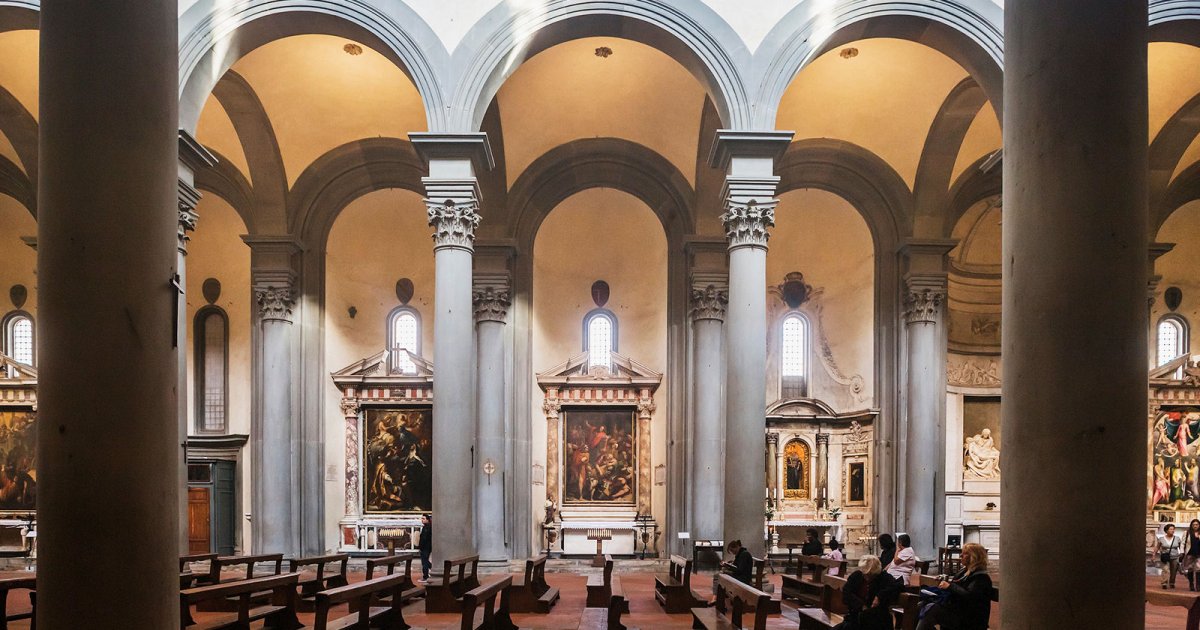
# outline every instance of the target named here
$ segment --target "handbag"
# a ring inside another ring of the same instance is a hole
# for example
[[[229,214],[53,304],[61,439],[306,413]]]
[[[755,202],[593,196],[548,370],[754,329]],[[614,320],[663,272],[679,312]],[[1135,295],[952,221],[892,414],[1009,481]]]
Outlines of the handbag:
[[[1172,554],[1178,541],[1178,537],[1173,537],[1171,545],[1169,549],[1165,551],[1160,551],[1160,561],[1165,564],[1169,564],[1172,559]]]

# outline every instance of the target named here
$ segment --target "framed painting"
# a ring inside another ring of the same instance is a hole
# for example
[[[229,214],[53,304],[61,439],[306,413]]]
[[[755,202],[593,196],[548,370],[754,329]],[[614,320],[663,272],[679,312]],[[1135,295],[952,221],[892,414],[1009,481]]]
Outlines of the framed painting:
[[[363,483],[364,513],[414,513],[427,512],[432,509],[432,410],[428,408],[368,408],[363,409],[363,421],[365,430]]]
[[[0,410],[0,461],[3,465],[0,469],[0,512],[33,512],[36,507],[37,475],[36,468],[36,412],[29,410],[6,410]]]
[[[865,460],[855,459],[847,460],[844,475],[844,506],[867,506],[868,487],[867,465]]]
[[[636,500],[636,410],[626,408],[622,409],[589,409],[563,410],[563,478],[565,482],[562,493],[564,505],[634,505]]]
[[[1152,450],[1149,506],[1154,510],[1194,511],[1200,508],[1200,409],[1188,406],[1163,406],[1156,415],[1151,434]]]
[[[784,499],[810,499],[809,481],[810,463],[810,455],[808,445],[799,439],[793,439],[785,445],[783,461],[784,473]]]

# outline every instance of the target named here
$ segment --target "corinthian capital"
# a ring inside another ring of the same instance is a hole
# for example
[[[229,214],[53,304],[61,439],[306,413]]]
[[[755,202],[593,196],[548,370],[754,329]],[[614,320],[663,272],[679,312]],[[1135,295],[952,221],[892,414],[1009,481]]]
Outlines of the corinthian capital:
[[[292,315],[295,302],[294,288],[289,284],[282,285],[271,285],[256,287],[255,292],[256,301],[258,305],[260,315],[263,320],[271,320],[292,322]]]
[[[769,237],[769,229],[774,226],[774,214],[778,201],[774,199],[754,200],[743,203],[730,199],[727,203],[727,211],[721,216],[726,232],[729,249],[747,246],[766,248]]]
[[[178,209],[177,246],[180,253],[186,255],[187,243],[190,239],[188,232],[195,231],[199,217],[195,210],[201,194],[193,187],[179,180],[178,185]]]
[[[506,319],[507,311],[511,302],[508,290],[489,287],[474,290],[473,299],[476,322],[493,321],[503,323]]]
[[[935,323],[940,316],[946,295],[945,289],[939,288],[927,288],[911,288],[906,295],[904,313],[906,322],[910,324],[917,323]]]
[[[728,301],[728,293],[712,283],[702,288],[697,287],[692,289],[691,298],[691,316],[693,320],[714,320],[723,321]]]
[[[478,204],[475,200],[433,199],[426,199],[429,225],[434,228],[433,238],[435,243],[435,249],[446,247],[473,249],[475,230],[481,219],[478,213]]]

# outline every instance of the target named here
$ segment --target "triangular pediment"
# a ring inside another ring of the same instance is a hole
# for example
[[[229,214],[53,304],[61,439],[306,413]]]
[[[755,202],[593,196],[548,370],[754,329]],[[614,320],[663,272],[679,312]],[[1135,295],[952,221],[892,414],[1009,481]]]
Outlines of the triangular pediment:
[[[590,366],[590,353],[585,351],[550,369],[536,375],[538,383],[544,387],[548,385],[562,386],[567,385],[592,386],[596,385],[657,387],[662,379],[662,374],[635,360],[617,353],[610,353],[610,364],[609,368]]]
[[[36,382],[37,378],[37,370],[32,366],[18,362],[0,351],[0,380],[5,380],[27,382]]]
[[[847,421],[856,420],[864,424],[874,419],[878,414],[878,409],[864,409],[847,412],[837,412],[834,408],[824,401],[816,399],[805,398],[782,400],[773,403],[767,407],[766,414],[769,420],[809,419],[827,421]]]
[[[1176,377],[1175,373],[1182,368],[1185,377],[1190,374],[1189,370],[1195,373],[1193,376],[1200,374],[1200,369],[1191,364],[1191,353],[1186,353],[1160,366],[1153,368],[1149,371],[1149,378],[1152,382],[1156,380],[1163,381],[1176,381],[1183,380]]]
[[[389,383],[415,381],[428,381],[432,379],[433,371],[433,366],[431,362],[411,352],[406,351],[411,361],[416,367],[416,374],[407,374],[391,371],[390,352],[386,349],[376,354],[362,359],[332,373],[331,376],[337,384],[342,385],[371,382]]]

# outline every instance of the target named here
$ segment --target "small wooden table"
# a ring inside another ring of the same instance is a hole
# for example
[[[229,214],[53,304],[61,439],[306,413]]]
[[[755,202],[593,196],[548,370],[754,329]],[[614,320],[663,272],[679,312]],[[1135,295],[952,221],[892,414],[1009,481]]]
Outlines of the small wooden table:
[[[612,533],[611,529],[589,529],[587,532],[587,539],[596,541],[596,554],[592,561],[592,567],[605,567],[605,559],[603,551],[603,542],[612,539]]]

